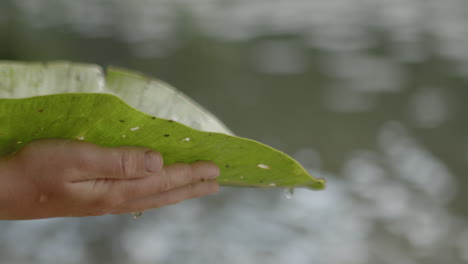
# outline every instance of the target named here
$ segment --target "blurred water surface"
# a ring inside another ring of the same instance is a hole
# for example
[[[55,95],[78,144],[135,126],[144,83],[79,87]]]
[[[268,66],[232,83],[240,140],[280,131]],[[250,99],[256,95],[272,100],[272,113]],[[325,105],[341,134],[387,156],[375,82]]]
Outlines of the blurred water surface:
[[[224,188],[218,195],[148,212],[136,221],[129,216],[110,216],[79,219],[57,219],[17,222],[0,222],[0,263],[227,263],[468,263],[468,207],[465,203],[468,165],[468,2],[460,0],[379,0],[250,0],[225,1],[219,0],[92,0],[0,0],[0,59],[23,60],[70,60],[120,66],[140,71],[167,81],[191,96],[218,116],[239,135],[259,140],[291,154],[315,175],[328,179],[328,188],[320,193],[297,189],[292,199],[286,199],[280,190],[267,190]]]

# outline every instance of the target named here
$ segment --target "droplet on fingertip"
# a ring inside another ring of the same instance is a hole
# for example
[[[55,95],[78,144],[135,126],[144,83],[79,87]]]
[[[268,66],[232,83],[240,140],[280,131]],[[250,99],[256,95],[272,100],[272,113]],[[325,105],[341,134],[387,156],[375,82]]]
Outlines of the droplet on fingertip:
[[[140,218],[143,214],[143,212],[135,212],[133,213],[132,214],[134,219],[136,219]]]

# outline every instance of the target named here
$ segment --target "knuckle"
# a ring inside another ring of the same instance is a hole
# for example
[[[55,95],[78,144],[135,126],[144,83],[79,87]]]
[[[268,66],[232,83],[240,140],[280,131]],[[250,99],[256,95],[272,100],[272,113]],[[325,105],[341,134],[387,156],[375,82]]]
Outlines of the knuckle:
[[[184,184],[182,183],[188,182],[192,182],[193,176],[193,170],[190,164],[177,164],[175,168],[169,172],[166,172],[164,176],[160,181],[159,186],[159,192],[165,192],[175,188],[179,187]],[[190,179],[188,180],[181,180],[183,179]]]
[[[137,176],[137,172],[138,166],[137,167],[138,160],[137,153],[132,151],[126,150],[125,150],[121,152],[120,156],[119,165],[121,176],[125,178],[132,178]]]
[[[165,192],[171,190],[173,187],[173,182],[170,177],[169,175],[168,177],[167,177],[159,183],[158,193],[159,192]]]
[[[195,174],[193,168],[190,164],[180,164],[178,172],[182,177],[187,179],[191,182],[195,181],[196,179]]]

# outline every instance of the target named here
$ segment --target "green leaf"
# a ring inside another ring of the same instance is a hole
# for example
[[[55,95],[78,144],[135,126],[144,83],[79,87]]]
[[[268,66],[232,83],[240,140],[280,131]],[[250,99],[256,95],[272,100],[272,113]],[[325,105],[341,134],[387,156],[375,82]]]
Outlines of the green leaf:
[[[255,141],[229,135],[231,132],[215,117],[180,92],[159,81],[120,69],[109,69],[105,80],[101,69],[96,65],[75,64],[63,62],[47,64],[0,62],[0,97],[9,99],[0,99],[0,154],[5,155],[16,151],[30,141],[45,138],[67,138],[87,141],[104,146],[112,147],[128,145],[149,147],[162,153],[166,164],[178,162],[193,162],[199,160],[209,160],[215,162],[221,169],[220,184],[227,186],[258,187],[304,187],[314,189],[323,189],[325,184],[323,180],[314,178],[292,158],[279,151]],[[177,118],[178,122],[171,120]]]
[[[101,68],[96,65],[65,62],[35,63],[0,61],[0,98],[22,98],[43,95],[63,93],[106,93],[116,95],[133,107],[148,114],[163,118],[175,120],[186,125],[199,130],[232,134],[226,126],[214,116],[182,93],[174,88],[159,80],[151,79],[140,74],[117,68],[108,68],[106,77]]]

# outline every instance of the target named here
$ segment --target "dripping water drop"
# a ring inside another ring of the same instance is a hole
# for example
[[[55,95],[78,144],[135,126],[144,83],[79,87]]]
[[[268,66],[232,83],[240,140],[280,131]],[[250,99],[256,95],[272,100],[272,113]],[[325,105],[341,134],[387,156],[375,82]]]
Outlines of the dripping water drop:
[[[294,187],[289,187],[285,189],[284,190],[284,196],[288,199],[289,199],[293,198],[294,192]]]
[[[133,213],[132,214],[134,219],[136,219],[140,218],[143,214],[143,212],[135,212]]]

